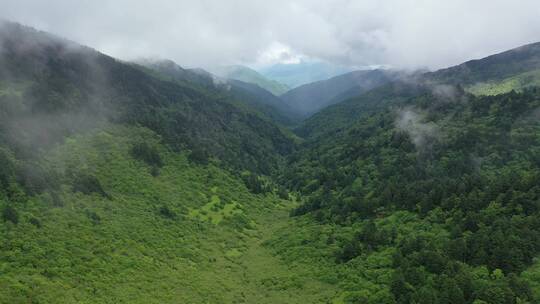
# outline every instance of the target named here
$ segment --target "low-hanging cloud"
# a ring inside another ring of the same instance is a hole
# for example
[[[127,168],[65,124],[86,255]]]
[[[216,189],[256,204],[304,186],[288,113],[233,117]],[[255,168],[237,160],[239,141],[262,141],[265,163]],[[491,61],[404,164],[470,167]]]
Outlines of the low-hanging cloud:
[[[279,61],[283,58],[312,58],[350,66],[387,65],[402,67],[422,67],[437,68],[451,65],[540,40],[540,6],[536,0],[523,0],[518,3],[506,0],[451,1],[403,0],[369,1],[329,0],[232,0],[228,1],[208,0],[195,1],[181,0],[101,1],[37,0],[3,0],[0,17],[26,24],[61,35],[122,59],[129,59],[145,56],[167,57],[187,67],[239,63],[255,65],[272,63],[268,58]]]
[[[408,107],[398,111],[395,123],[396,128],[401,131],[406,133],[408,135],[418,151],[424,152],[430,149],[435,140],[437,140],[440,135],[439,127],[434,122],[424,122],[424,115],[419,111],[412,107]]]

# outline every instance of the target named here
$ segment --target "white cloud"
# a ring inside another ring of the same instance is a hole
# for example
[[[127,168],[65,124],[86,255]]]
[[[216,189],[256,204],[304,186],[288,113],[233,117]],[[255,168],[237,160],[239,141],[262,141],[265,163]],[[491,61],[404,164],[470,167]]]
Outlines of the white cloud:
[[[202,66],[237,63],[252,64],[294,61],[304,57],[357,66],[380,65],[439,68],[540,40],[540,6],[536,0],[511,1],[507,0],[366,0],[362,1],[342,0],[276,0],[272,1],[254,0],[202,0],[198,1],[178,0],[118,0],[114,1],[86,0],[75,1],[67,0],[0,0],[1,8],[0,16],[58,34],[124,59],[153,56],[172,59],[185,66]]]
[[[262,66],[270,65],[278,63],[293,64],[299,63],[307,58],[301,54],[299,54],[294,51],[288,46],[278,42],[272,42],[267,48],[260,52],[255,61],[255,65]]]

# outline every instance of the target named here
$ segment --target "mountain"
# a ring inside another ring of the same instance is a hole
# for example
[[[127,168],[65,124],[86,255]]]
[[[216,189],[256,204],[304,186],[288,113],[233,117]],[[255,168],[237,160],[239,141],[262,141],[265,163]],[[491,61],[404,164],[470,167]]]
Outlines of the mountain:
[[[326,80],[318,81],[300,86],[292,89],[280,97],[297,112],[304,116],[308,116],[326,107],[375,88],[398,78],[401,74],[395,71],[377,70],[365,70],[361,71],[356,71],[337,76]]]
[[[247,108],[260,113],[264,117],[285,126],[290,126],[296,123],[298,118],[286,103],[268,91],[254,84],[232,79],[221,78],[202,69],[184,69],[172,61],[168,60],[144,60],[137,63],[149,69],[149,72],[163,79],[183,83],[187,82],[193,85],[198,85],[205,90],[209,90],[226,98],[231,102],[240,107]]]
[[[229,79],[236,80],[248,83],[255,84],[277,96],[281,95],[290,89],[288,86],[277,81],[268,79],[256,71],[247,67],[239,65],[234,65],[232,66],[225,66],[212,68],[211,71],[214,74],[220,77]]]
[[[469,61],[457,66],[426,74],[424,79],[440,83],[460,84],[473,93],[482,94],[492,94],[504,93],[514,90],[520,90],[527,87],[538,85],[540,82],[540,43],[535,43],[526,45],[481,59]]]
[[[411,98],[418,94],[417,88],[423,87],[426,91],[431,91],[440,98],[451,98],[462,90],[478,95],[495,95],[509,92],[513,90],[520,91],[526,88],[540,85],[540,43],[535,43],[516,48],[499,54],[492,55],[482,59],[472,60],[456,66],[428,73],[395,74],[393,83],[364,93],[360,90],[354,89],[336,98],[336,100],[343,98],[344,102],[339,102],[315,114],[296,128],[301,135],[308,136],[336,130],[350,124],[356,120],[367,107],[371,107],[375,102],[385,105]],[[294,95],[294,90],[292,90],[282,98],[288,100],[288,95]]]
[[[298,63],[282,64],[277,64],[261,69],[259,72],[267,78],[283,83],[292,89],[305,84],[326,79],[351,71],[349,68],[338,66],[323,62],[302,61]]]

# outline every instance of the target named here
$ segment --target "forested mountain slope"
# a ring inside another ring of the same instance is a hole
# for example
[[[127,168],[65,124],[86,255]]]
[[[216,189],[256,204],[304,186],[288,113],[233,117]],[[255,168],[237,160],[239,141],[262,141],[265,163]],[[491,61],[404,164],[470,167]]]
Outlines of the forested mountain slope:
[[[203,159],[213,156],[233,167],[268,173],[276,166],[281,156],[293,150],[293,143],[277,126],[252,112],[233,105],[228,97],[219,94],[215,91],[201,89],[196,83],[164,81],[129,65],[85,47],[15,24],[5,23],[0,30],[0,39],[2,43],[0,78],[3,102],[1,140],[11,146],[17,153],[29,151],[28,145],[32,145],[33,151],[42,144],[49,144],[78,129],[89,128],[104,122],[136,124],[147,127],[162,135],[166,143],[176,149],[189,149]]]
[[[353,124],[308,142],[293,156],[283,181],[306,195],[305,203],[294,211],[294,215],[311,214],[320,221],[360,227],[336,258],[346,263],[367,258],[381,251],[391,250],[396,271],[390,284],[392,293],[398,303],[412,303],[429,299],[435,303],[470,303],[480,300],[490,303],[520,303],[515,299],[532,300],[532,295],[525,282],[517,276],[533,263],[533,258],[540,253],[540,212],[538,208],[540,200],[540,91],[536,89],[490,97],[474,97],[456,89],[454,95],[441,97],[432,91],[417,92],[416,96],[373,111],[360,113]],[[383,227],[382,221],[401,210],[412,212],[441,227],[445,231],[434,235],[413,234],[396,239],[393,226]],[[482,278],[481,271],[492,272],[490,276]]]

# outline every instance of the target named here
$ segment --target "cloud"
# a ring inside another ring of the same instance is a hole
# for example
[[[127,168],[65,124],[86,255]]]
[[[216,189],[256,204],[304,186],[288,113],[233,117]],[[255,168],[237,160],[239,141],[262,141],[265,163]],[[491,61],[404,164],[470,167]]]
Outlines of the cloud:
[[[268,48],[260,52],[256,60],[257,65],[263,65],[261,66],[270,65],[275,63],[294,64],[299,63],[308,58],[300,54],[296,53],[289,47],[280,43],[276,42],[271,44]]]
[[[276,0],[272,1],[254,0],[202,0],[198,1],[176,0],[105,1],[35,0],[2,0],[1,17],[53,32],[123,59],[153,56],[171,59],[187,67],[240,63],[253,65],[270,64],[277,62],[294,62],[301,58],[310,58],[351,66],[388,65],[400,67],[419,67],[440,68],[540,40],[540,7],[536,0],[522,0],[518,2],[505,0],[450,1],[436,0],[369,0],[363,1],[341,0]]]

